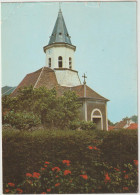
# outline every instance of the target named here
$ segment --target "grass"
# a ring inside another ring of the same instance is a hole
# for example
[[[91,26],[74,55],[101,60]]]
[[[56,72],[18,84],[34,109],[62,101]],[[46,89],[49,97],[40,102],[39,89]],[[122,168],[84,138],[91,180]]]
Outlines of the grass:
[[[73,165],[73,169],[78,170],[85,169],[88,174],[91,175],[97,174],[97,170],[93,170],[93,161],[102,162],[107,162],[113,166],[122,165],[122,164],[132,162],[133,160],[138,158],[137,155],[138,146],[137,139],[137,131],[127,130],[122,130],[114,132],[98,131],[73,131],[69,130],[65,131],[61,130],[37,130],[32,132],[26,131],[20,131],[12,129],[10,130],[4,130],[3,133],[3,181],[4,185],[9,182],[19,183],[23,180],[27,172],[31,172],[38,171],[45,161],[49,161],[52,162],[58,166],[62,166],[61,165],[62,160],[66,159],[71,161]],[[101,152],[93,151],[95,152],[89,150],[88,146],[95,146],[99,148]]]

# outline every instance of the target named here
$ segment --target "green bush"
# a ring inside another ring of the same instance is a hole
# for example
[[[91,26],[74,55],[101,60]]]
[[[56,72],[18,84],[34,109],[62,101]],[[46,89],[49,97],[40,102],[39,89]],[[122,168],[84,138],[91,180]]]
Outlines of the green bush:
[[[103,158],[108,162],[114,164],[122,164],[127,162],[131,162],[132,159],[136,159],[138,154],[138,131],[136,130],[115,130],[117,131],[113,131],[107,132],[106,136],[104,138],[102,143],[100,147],[102,150],[103,154]]]
[[[31,131],[13,131],[7,130],[3,131],[3,184],[4,190],[9,189],[11,193],[18,193],[17,188],[21,188],[24,194],[28,190],[33,193],[39,193],[46,192],[47,187],[52,187],[50,194],[63,192],[64,193],[92,193],[104,193],[137,192],[137,168],[133,162],[137,163],[138,157],[134,150],[130,151],[127,139],[131,141],[130,145],[136,147],[137,137],[137,133],[134,131],[125,131],[123,138],[123,145],[127,149],[123,150],[123,156],[120,152],[119,147],[120,138],[114,142],[116,138],[115,133],[104,131],[90,131],[52,130],[45,130],[47,129],[30,132]],[[33,174],[33,172],[39,172],[41,176],[39,180],[36,178],[25,179],[27,183],[30,179],[33,183],[33,186],[26,186],[22,185],[27,172]],[[50,174],[51,166],[58,166],[61,170],[62,175],[58,178]],[[71,171],[71,175],[66,175],[71,177],[73,181],[68,188],[64,172],[64,168]],[[66,167],[62,166],[62,160],[71,160],[70,166]],[[14,182],[16,189],[6,185],[8,182]],[[54,188],[54,185],[61,179],[61,187]],[[50,164],[48,167],[44,167],[44,162],[49,160]],[[87,180],[79,176],[87,173],[88,178]],[[37,181],[37,185],[41,183],[42,187],[43,188],[35,186]],[[109,142],[107,147],[107,138],[110,136]],[[47,169],[42,173],[41,167]],[[122,131],[118,131],[118,134],[122,135]],[[107,158],[108,153],[112,153]],[[127,157],[129,152],[129,160]],[[50,181],[51,186],[48,185]],[[106,145],[104,145],[106,141]]]
[[[78,121],[72,121],[71,123],[70,121],[69,127],[71,130],[75,130],[79,128],[80,128],[80,122]]]
[[[82,130],[95,130],[96,128],[96,124],[90,121],[71,121],[69,127],[71,130],[81,129]]]
[[[123,170],[120,169],[120,167],[116,167],[110,166],[106,163],[93,162],[93,166],[95,170],[96,170],[96,175],[90,175],[86,172],[86,169],[80,170],[76,170],[73,166],[73,162],[71,165],[71,161],[67,160],[61,160],[60,165],[46,161],[43,163],[41,168],[36,172],[27,172],[24,178],[23,182],[16,185],[12,182],[7,183],[4,189],[5,193],[17,194],[21,193],[28,194],[74,194],[79,193],[77,194],[94,193],[131,193],[137,192],[137,188],[138,184],[137,179],[138,172],[137,167],[137,159],[132,164],[128,163],[129,164],[124,164]],[[98,180],[96,176],[98,174]]]
[[[96,128],[96,124],[90,121],[81,121],[80,124],[80,128],[83,130],[95,130]]]
[[[41,123],[39,117],[38,117],[32,113],[30,111],[29,113],[25,112],[16,112],[16,113],[13,111],[9,112],[4,116],[4,123],[10,124],[11,126],[16,127],[16,128],[22,130],[20,129],[24,129],[26,130],[36,126],[40,124]]]

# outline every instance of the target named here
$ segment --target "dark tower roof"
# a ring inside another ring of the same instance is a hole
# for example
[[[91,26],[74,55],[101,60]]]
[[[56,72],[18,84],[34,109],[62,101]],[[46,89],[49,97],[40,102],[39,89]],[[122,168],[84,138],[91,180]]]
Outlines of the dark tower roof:
[[[72,45],[69,34],[68,33],[65,23],[61,10],[60,8],[58,15],[54,28],[52,34],[50,38],[50,40],[48,44],[49,45],[55,43],[67,43]]]

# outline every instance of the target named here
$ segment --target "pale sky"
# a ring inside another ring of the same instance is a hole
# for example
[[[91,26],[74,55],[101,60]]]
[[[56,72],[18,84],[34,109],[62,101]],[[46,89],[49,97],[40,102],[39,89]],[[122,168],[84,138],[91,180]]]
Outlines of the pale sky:
[[[108,106],[108,118],[113,122],[119,121],[126,116],[129,117],[137,113],[137,51],[136,28],[136,2],[91,2],[87,3],[81,2],[66,2],[61,4],[61,7],[64,19],[69,33],[71,37],[72,44],[76,46],[75,59],[75,68],[79,73],[82,83],[83,81],[82,75],[86,72],[87,78],[87,85],[101,95],[109,99]],[[2,31],[2,86],[17,86],[27,74],[35,71],[46,65],[45,64],[45,54],[43,51],[43,46],[47,45],[55,23],[58,13],[59,6],[58,2],[50,3],[46,2],[34,3],[2,3],[1,9],[2,15],[2,23],[1,27]]]

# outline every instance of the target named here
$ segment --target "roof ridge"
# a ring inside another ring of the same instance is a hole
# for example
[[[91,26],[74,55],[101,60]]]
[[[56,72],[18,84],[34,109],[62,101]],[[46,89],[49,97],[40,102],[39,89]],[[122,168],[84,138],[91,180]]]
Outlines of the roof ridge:
[[[93,91],[95,92],[93,93],[95,93],[101,97],[109,101],[109,99],[108,99],[103,96],[99,94],[88,86],[86,84],[87,87]]]
[[[44,69],[45,67],[46,66],[42,67],[42,69],[39,75],[35,84],[33,88],[34,89],[38,82]]]

